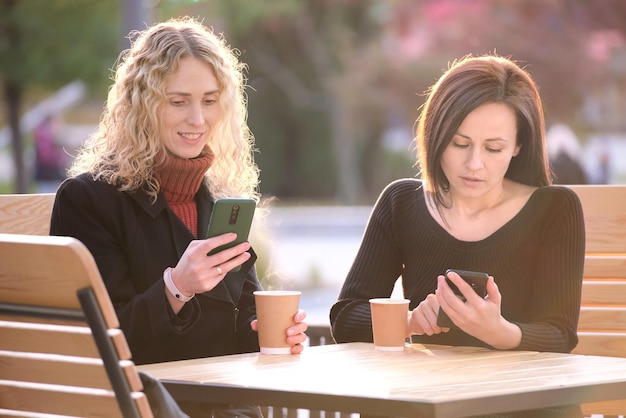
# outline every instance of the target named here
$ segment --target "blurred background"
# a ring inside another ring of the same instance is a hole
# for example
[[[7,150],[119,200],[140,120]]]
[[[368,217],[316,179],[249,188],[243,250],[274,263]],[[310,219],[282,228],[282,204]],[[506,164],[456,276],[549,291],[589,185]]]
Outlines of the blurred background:
[[[384,186],[395,178],[416,176],[413,126],[426,92],[452,61],[468,54],[478,55],[494,52],[516,59],[537,80],[545,107],[550,156],[560,183],[626,183],[626,0],[106,0],[0,0],[0,10],[0,194],[55,191],[76,149],[96,127],[118,53],[129,46],[128,32],[170,17],[188,15],[200,18],[242,53],[240,59],[248,65],[249,123],[257,142],[256,160],[261,172],[261,191],[271,210],[264,224],[256,226],[253,243],[261,256],[258,269],[265,287],[299,288],[311,322],[327,322],[329,309],[354,258],[373,203]],[[578,164],[578,169],[556,170],[563,164]]]

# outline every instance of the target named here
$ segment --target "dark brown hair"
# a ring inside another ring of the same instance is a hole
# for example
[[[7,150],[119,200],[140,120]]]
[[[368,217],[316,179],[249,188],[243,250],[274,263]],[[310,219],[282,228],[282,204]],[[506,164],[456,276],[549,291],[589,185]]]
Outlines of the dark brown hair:
[[[517,123],[517,134],[516,143],[521,146],[519,154],[512,159],[505,177],[521,183],[533,186],[543,186],[551,184],[551,177],[546,148],[543,108],[537,87],[529,73],[509,59],[494,54],[478,57],[467,56],[452,63],[450,67],[430,89],[427,99],[418,118],[416,136],[418,159],[422,177],[427,183],[427,192],[431,193],[438,208],[444,205],[444,192],[449,189],[449,182],[442,170],[440,162],[443,153],[466,116],[476,108],[487,103],[505,103],[515,112]]]

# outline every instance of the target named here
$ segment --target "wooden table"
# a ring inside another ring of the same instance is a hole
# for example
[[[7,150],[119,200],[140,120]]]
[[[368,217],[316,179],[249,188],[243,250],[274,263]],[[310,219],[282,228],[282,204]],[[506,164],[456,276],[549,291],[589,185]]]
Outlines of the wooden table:
[[[522,351],[496,351],[472,347],[457,347],[414,344],[406,346],[404,352],[377,352],[369,342],[307,347],[301,355],[262,355],[258,353],[217,357],[138,366],[142,370],[160,379],[176,399],[227,403],[231,402],[264,405],[279,405],[291,408],[338,411],[386,416],[456,417],[622,398],[626,396],[626,358],[622,358]]]

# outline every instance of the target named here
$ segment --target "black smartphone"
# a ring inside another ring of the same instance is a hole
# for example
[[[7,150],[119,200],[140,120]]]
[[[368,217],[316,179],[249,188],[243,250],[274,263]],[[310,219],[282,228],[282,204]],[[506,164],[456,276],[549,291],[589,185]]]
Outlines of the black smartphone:
[[[464,281],[468,283],[477,294],[483,298],[487,296],[486,284],[489,277],[488,273],[453,269],[448,269],[445,273],[446,281],[456,295],[464,302],[467,301],[455,284],[447,278],[449,272],[456,272]],[[439,308],[437,319],[437,325],[441,327],[452,328],[458,328],[450,319],[443,309]]]
[[[210,238],[216,236],[226,233],[233,232],[237,234],[236,240],[216,248],[206,255],[211,255],[231,247],[248,240],[249,235],[256,206],[256,200],[247,198],[223,198],[215,200],[210,219],[207,236]],[[241,266],[237,266],[230,271],[239,271]]]

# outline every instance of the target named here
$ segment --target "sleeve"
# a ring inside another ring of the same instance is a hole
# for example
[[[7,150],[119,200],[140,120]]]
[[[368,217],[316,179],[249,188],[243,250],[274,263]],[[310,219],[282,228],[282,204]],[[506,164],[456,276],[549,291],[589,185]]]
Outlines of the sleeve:
[[[553,202],[545,221],[543,230],[540,234],[537,262],[535,266],[534,277],[529,279],[534,280],[532,298],[533,302],[529,304],[531,322],[517,323],[522,332],[522,340],[517,349],[560,352],[570,352],[577,344],[577,328],[580,306],[585,248],[585,228],[582,207],[578,198],[574,192],[564,187],[553,187]]]
[[[390,296],[396,281],[402,272],[402,257],[393,232],[395,229],[393,212],[395,188],[388,186],[381,194],[372,211],[359,249],[341,290],[337,301],[331,308],[330,315],[333,337],[337,343],[357,341],[371,342],[373,340],[371,322],[371,313],[369,303],[369,298]]]

